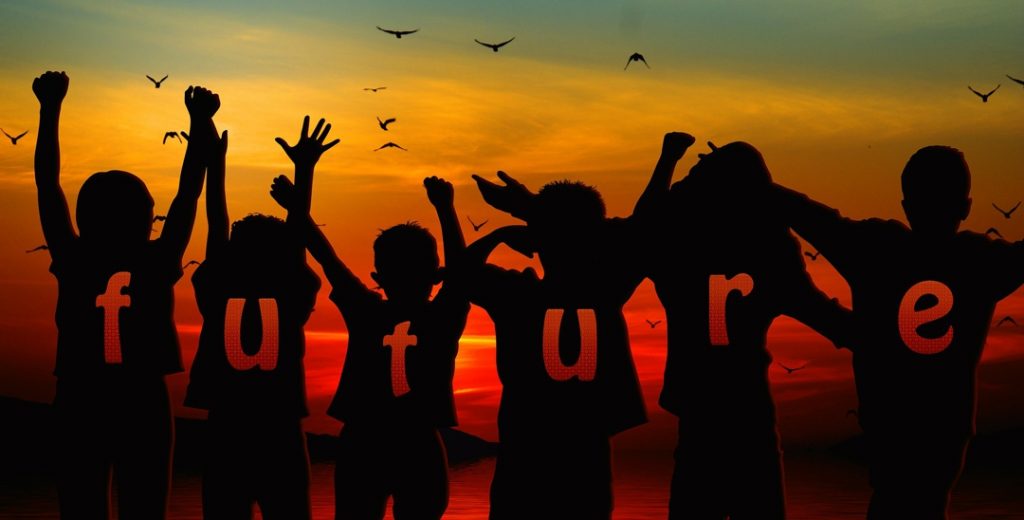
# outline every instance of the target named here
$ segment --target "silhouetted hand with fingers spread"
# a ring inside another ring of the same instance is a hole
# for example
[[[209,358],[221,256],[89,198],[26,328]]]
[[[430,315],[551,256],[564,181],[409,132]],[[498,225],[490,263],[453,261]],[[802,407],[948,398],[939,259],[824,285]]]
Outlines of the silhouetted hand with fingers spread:
[[[521,219],[525,219],[534,196],[527,187],[503,171],[498,171],[497,175],[504,184],[504,186],[491,182],[476,174],[472,176],[477,183],[482,196],[487,203],[498,209]]]
[[[66,95],[69,85],[69,79],[65,72],[48,71],[33,81],[32,89],[40,103],[41,107],[46,108],[59,107]]]
[[[270,194],[274,201],[284,209],[290,208],[294,195],[294,186],[290,179],[284,175],[279,175],[273,179]]]
[[[290,146],[283,138],[278,137],[274,140],[279,144],[297,168],[302,167],[312,167],[317,163],[322,154],[339,143],[340,139],[333,140],[325,145],[324,142],[331,129],[332,125],[327,123],[325,127],[325,119],[321,118],[310,135],[309,130],[310,116],[304,118],[302,129],[299,140],[294,146]]]

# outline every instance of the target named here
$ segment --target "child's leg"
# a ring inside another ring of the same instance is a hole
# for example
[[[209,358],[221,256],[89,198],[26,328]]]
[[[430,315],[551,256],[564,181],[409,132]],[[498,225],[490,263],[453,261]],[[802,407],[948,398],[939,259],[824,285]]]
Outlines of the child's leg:
[[[249,431],[246,424],[239,424],[236,417],[225,416],[213,410],[209,415],[202,481],[202,492],[203,514],[205,519],[250,520],[253,516],[254,496],[252,468],[259,465],[250,460],[253,455],[250,441],[253,432]]]
[[[337,520],[356,519],[382,519],[385,514],[388,498],[391,493],[390,474],[394,469],[393,461],[396,457],[392,450],[396,447],[387,444],[387,439],[381,439],[373,429],[367,430],[346,423],[339,435],[335,471],[335,503]]]
[[[252,467],[253,472],[259,476],[257,502],[265,520],[295,520],[310,519],[312,515],[310,493],[310,466],[305,437],[300,420],[284,418],[263,426],[267,432],[263,439],[269,449],[259,467]]]
[[[727,497],[724,492],[722,473],[726,471],[721,449],[716,446],[717,441],[714,434],[695,427],[694,422],[681,419],[679,423],[679,440],[674,453],[675,465],[671,480],[671,490],[669,504],[669,519],[710,519],[721,520],[727,517]]]
[[[404,466],[393,496],[393,513],[396,520],[423,520],[440,519],[447,508],[449,495],[449,485],[447,459],[445,449],[438,431],[434,429],[425,429],[399,438],[402,443],[402,458],[399,463]]]
[[[171,460],[173,443],[173,422],[168,391],[164,377],[148,377],[142,378],[125,378],[125,383],[121,387],[121,416],[117,420],[119,435],[115,464],[115,472],[118,488],[119,517],[123,519],[160,519],[165,517],[170,487]]]
[[[922,431],[917,436],[910,432],[903,432],[888,439],[878,440],[876,436],[868,435],[871,461],[870,474],[873,491],[867,517],[873,520],[894,518],[947,519],[950,494],[961,472],[968,440],[960,438],[941,439],[934,434]]]
[[[109,518],[111,469],[110,448],[113,440],[107,437],[114,430],[105,411],[105,403],[94,399],[103,392],[92,392],[88,383],[81,385],[58,379],[54,407],[56,426],[54,434],[58,493],[61,519],[104,519]]]

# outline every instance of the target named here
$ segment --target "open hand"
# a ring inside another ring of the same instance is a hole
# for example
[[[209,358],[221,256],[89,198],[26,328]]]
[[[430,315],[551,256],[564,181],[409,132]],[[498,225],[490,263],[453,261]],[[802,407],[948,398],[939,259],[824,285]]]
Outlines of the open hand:
[[[185,92],[184,99],[186,107],[192,119],[196,120],[211,119],[220,107],[220,102],[219,95],[211,91],[200,86],[189,86]]]
[[[289,178],[284,175],[278,175],[273,181],[270,193],[273,199],[284,209],[290,209],[293,200],[295,196],[295,187]]]
[[[66,95],[69,85],[69,79],[65,72],[48,71],[33,80],[32,89],[40,103],[41,107],[59,107]]]
[[[300,137],[297,143],[292,147],[282,138],[278,136],[275,140],[282,148],[296,166],[311,167],[317,163],[322,154],[339,143],[340,139],[333,140],[325,145],[324,142],[331,129],[331,124],[325,124],[325,119],[321,118],[311,134],[309,134],[309,126],[310,118],[307,114],[304,119]]]
[[[428,200],[436,207],[451,207],[454,203],[454,189],[451,183],[442,178],[435,176],[425,178],[423,182],[427,192]]]
[[[474,174],[472,177],[477,183],[482,196],[487,203],[497,209],[516,216],[521,216],[525,214],[534,195],[527,187],[503,171],[498,171],[497,175],[504,184],[504,186],[489,181],[478,175]]]

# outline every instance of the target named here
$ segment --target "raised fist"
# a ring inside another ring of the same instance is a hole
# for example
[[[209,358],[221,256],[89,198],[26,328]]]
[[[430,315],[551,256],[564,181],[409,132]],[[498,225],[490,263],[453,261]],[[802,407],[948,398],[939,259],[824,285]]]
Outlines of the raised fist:
[[[695,138],[689,134],[681,132],[671,132],[666,134],[663,141],[662,156],[669,159],[678,160],[683,156],[688,148],[694,144]]]
[[[424,179],[424,185],[427,192],[428,200],[436,207],[445,207],[454,205],[454,189],[451,183],[439,177],[433,176]]]
[[[220,107],[220,100],[218,95],[209,90],[199,86],[190,86],[185,92],[184,98],[186,107],[190,115],[194,119],[208,119],[213,117]]]
[[[45,107],[60,106],[66,95],[69,85],[69,79],[65,72],[48,71],[37,78],[33,81],[32,88],[41,106]]]

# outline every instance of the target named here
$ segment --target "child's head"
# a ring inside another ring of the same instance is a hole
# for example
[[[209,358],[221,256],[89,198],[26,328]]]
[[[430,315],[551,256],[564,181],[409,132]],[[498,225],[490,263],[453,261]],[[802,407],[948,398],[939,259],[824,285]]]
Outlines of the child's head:
[[[429,231],[415,222],[410,222],[391,227],[382,231],[374,241],[375,269],[371,276],[391,301],[401,303],[417,303],[429,300],[433,286],[441,282],[437,242]]]
[[[118,248],[140,244],[149,240],[152,230],[154,211],[154,201],[143,181],[131,173],[115,170],[96,173],[89,177],[83,184],[78,196],[76,210],[76,219],[79,231],[83,239],[106,246]]]
[[[231,264],[236,268],[250,271],[257,276],[274,276],[267,271],[278,272],[297,262],[304,263],[304,257],[300,248],[294,247],[294,237],[283,220],[273,216],[254,213],[232,223],[228,247],[233,260]]]
[[[756,228],[770,220],[772,212],[767,208],[767,191],[771,186],[772,178],[761,153],[753,146],[745,142],[734,142],[715,148],[699,160],[691,170],[688,181],[694,192],[690,196],[691,202],[703,218],[720,226],[734,225],[733,229]]]
[[[970,172],[963,154],[957,149],[945,146],[930,146],[918,150],[907,163],[902,174],[903,207],[911,228],[917,233],[933,236],[941,236],[955,234],[961,222],[968,216],[971,204],[970,194]]]
[[[541,188],[534,200],[528,225],[541,261],[546,271],[563,268],[571,268],[586,262],[599,244],[601,228],[606,216],[606,209],[602,196],[594,187],[578,182],[563,180],[549,183]]]

